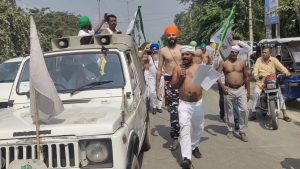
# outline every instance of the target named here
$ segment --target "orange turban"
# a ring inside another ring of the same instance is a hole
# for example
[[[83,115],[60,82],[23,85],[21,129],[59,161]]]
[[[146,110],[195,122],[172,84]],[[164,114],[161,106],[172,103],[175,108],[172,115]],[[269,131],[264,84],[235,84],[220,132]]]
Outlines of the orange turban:
[[[177,26],[175,25],[170,25],[166,27],[164,34],[166,36],[170,34],[171,33],[176,34],[174,35],[178,37],[180,33],[180,32]]]

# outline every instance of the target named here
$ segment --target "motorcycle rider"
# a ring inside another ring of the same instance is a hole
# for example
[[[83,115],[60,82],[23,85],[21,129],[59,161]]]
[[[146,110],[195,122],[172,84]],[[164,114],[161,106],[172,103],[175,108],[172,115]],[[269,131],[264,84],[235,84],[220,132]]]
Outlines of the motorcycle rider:
[[[253,103],[252,108],[252,114],[249,120],[254,121],[252,120],[256,120],[256,114],[255,110],[257,102],[259,98],[263,88],[264,82],[261,78],[261,77],[265,77],[269,75],[274,74],[278,71],[279,71],[287,76],[290,76],[291,74],[275,57],[271,57],[271,52],[270,48],[266,47],[263,49],[262,56],[258,58],[254,66],[253,73],[253,75],[256,80],[256,84],[253,97],[252,99]],[[288,121],[286,122],[291,122],[291,118],[287,115],[285,103],[280,89],[279,92],[279,98],[281,107],[283,114],[283,120]]]

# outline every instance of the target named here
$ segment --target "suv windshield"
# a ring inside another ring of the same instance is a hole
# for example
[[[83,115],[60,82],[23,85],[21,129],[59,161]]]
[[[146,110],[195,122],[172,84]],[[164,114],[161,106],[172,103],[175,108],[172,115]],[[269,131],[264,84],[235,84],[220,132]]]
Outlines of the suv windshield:
[[[9,82],[13,82],[15,78],[18,71],[19,65],[20,67],[20,62],[5,62],[1,64],[0,65],[0,83]]]
[[[94,82],[107,81],[111,81],[110,83],[106,83],[101,85],[96,85],[89,89],[102,88],[119,88],[124,86],[124,78],[121,64],[120,59],[118,54],[113,52],[108,52],[105,57],[104,54],[100,53],[92,52],[94,53],[88,52],[90,53],[83,53],[61,54],[46,56],[45,60],[48,71],[55,85],[58,92],[70,92],[83,86]],[[29,80],[29,60],[27,60],[24,67],[18,86],[18,91],[24,91],[24,86],[28,86]]]

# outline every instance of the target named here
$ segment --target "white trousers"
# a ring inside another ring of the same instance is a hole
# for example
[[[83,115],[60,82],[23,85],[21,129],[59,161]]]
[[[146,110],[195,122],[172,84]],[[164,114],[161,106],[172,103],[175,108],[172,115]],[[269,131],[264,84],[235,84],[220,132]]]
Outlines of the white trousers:
[[[261,94],[262,90],[263,89],[261,89],[257,86],[255,86],[254,95],[253,93],[252,102],[253,100],[252,107],[252,112],[253,114],[256,110],[256,106]],[[286,110],[286,107],[285,102],[283,96],[281,92],[281,91],[280,89],[278,94],[279,96],[280,105],[282,110]]]
[[[181,100],[179,100],[179,105],[178,110],[179,114],[180,134],[181,139],[180,141],[182,158],[187,157],[185,158],[191,159],[192,154],[192,150],[193,150],[198,146],[199,146],[201,135],[203,131],[204,127],[204,108],[203,104],[202,99],[197,102],[188,102]]]
[[[145,77],[146,83],[148,86],[149,91],[150,103],[151,107],[154,108],[161,109],[162,107],[162,100],[157,99],[156,92],[156,81],[155,76],[149,74],[149,71],[145,71]],[[163,94],[164,88],[164,82],[163,77],[160,82],[160,90]]]

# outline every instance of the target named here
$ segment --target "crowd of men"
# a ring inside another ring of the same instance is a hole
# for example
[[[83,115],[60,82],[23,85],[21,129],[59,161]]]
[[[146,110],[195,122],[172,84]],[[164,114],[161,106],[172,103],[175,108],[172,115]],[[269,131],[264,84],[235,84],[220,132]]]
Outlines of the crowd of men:
[[[225,122],[228,130],[227,137],[231,139],[234,137],[234,130],[242,141],[247,142],[246,130],[248,119],[256,120],[256,104],[263,89],[263,83],[262,78],[280,71],[289,77],[290,73],[275,57],[271,57],[271,52],[269,48],[264,48],[261,56],[254,65],[253,76],[256,81],[256,84],[252,100],[253,104],[250,118],[247,104],[250,98],[250,79],[246,62],[247,56],[251,47],[244,42],[239,40],[234,40],[231,45],[231,51],[226,61],[217,55],[216,48],[218,44],[212,42],[208,45],[191,41],[189,45],[181,45],[176,42],[180,34],[179,29],[174,25],[168,25],[164,31],[164,35],[167,39],[167,44],[162,48],[156,43],[146,45],[142,53],[140,58],[145,77],[146,83],[150,92],[150,103],[153,114],[162,113],[163,98],[167,109],[170,114],[170,134],[172,141],[169,149],[173,151],[177,149],[179,144],[181,145],[182,162],[180,166],[184,169],[190,169],[192,164],[191,159],[192,155],[197,158],[202,157],[199,147],[201,137],[204,127],[204,117],[203,90],[200,85],[192,82],[200,65],[210,65],[224,75],[218,80],[219,96],[220,120]],[[79,22],[80,30],[77,36],[84,36],[93,35],[98,32],[104,23],[107,22],[109,26],[100,34],[114,34],[121,33],[116,27],[118,18],[114,15],[105,15],[104,19],[93,29],[88,17],[81,17]],[[280,103],[283,114],[283,120],[290,122],[291,120],[287,114],[282,94],[280,93]]]
[[[256,85],[252,100],[253,102],[251,114],[249,116],[248,102],[250,98],[250,79],[246,62],[247,56],[251,47],[244,42],[239,40],[234,40],[231,45],[231,52],[225,61],[216,55],[216,43],[212,42],[208,45],[201,42],[199,46],[194,40],[188,45],[181,45],[177,43],[177,39],[180,33],[179,29],[174,25],[169,25],[165,30],[164,34],[167,39],[167,45],[160,49],[158,44],[148,44],[144,50],[141,58],[146,82],[150,90],[151,105],[153,114],[162,113],[161,109],[163,97],[165,98],[165,104],[167,109],[170,114],[170,135],[172,139],[170,150],[173,151],[177,149],[179,144],[181,145],[182,162],[180,166],[184,169],[191,169],[191,156],[198,158],[202,157],[199,147],[200,140],[204,125],[203,88],[198,84],[194,84],[193,80],[199,65],[210,65],[224,75],[218,81],[220,100],[219,98],[220,116],[220,120],[225,122],[228,130],[227,137],[230,139],[234,137],[234,130],[238,135],[243,142],[248,142],[246,131],[248,120],[256,120],[256,103],[263,89],[263,82],[261,78],[280,71],[289,77],[290,73],[275,57],[271,57],[271,52],[269,48],[264,48],[261,56],[254,65],[253,76],[256,81]],[[281,94],[281,107],[283,114],[283,120],[290,122],[291,120],[286,113],[284,101]]]

